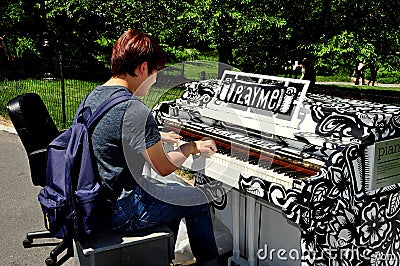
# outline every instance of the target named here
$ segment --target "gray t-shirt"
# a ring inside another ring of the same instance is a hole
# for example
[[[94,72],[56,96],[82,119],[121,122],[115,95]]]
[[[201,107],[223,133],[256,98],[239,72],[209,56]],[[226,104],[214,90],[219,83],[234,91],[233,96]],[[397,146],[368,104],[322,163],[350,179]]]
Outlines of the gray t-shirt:
[[[146,106],[137,97],[133,96],[131,100],[118,104],[104,115],[95,127],[91,136],[93,151],[97,161],[98,170],[101,178],[102,184],[110,189],[113,193],[115,197],[120,198],[129,193],[134,187],[136,183],[135,178],[141,178],[143,167],[145,160],[140,153],[161,140],[156,121]],[[89,95],[86,100],[85,105],[90,107],[93,112],[105,100],[113,94],[122,91],[128,91],[125,87],[119,86],[98,86]]]

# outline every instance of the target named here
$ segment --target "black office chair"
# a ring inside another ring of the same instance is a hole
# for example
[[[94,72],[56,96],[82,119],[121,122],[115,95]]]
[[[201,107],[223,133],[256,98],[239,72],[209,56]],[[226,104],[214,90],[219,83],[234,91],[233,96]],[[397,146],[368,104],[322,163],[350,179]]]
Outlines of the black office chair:
[[[46,181],[46,172],[47,154],[46,152],[48,144],[59,134],[59,131],[51,118],[47,109],[40,96],[34,93],[28,93],[16,97],[8,102],[7,107],[10,118],[19,136],[27,154],[29,162],[31,177],[33,184],[37,186],[44,186]],[[50,252],[50,256],[44,260],[47,265],[60,265],[73,256],[73,241],[68,239],[57,243],[55,248]],[[27,248],[46,245],[54,245],[54,242],[41,244],[34,244],[33,239],[53,238],[49,231],[45,230],[44,231],[28,232],[26,238],[23,242],[23,246]],[[57,261],[57,257],[66,250],[66,254]]]

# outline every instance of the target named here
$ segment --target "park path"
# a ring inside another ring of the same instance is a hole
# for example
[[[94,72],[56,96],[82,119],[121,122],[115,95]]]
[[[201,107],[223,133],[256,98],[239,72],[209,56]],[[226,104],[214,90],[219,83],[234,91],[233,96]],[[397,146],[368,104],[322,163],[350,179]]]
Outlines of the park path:
[[[22,242],[27,232],[43,230],[44,226],[42,214],[37,198],[40,188],[33,185],[31,181],[29,167],[26,154],[22,144],[18,136],[13,133],[14,129],[0,124],[0,225],[0,233],[1,237],[0,246],[0,261],[2,266],[38,266],[45,265],[44,261],[53,247],[49,246],[23,249]],[[70,266],[74,265],[73,259],[69,259],[63,266]]]
[[[342,85],[353,86],[357,87],[358,86],[351,82],[316,82],[316,85],[320,84],[323,85]],[[375,86],[370,86],[371,88],[376,87],[383,87],[392,88],[396,88],[398,87],[400,91],[400,84],[391,84],[375,83]]]

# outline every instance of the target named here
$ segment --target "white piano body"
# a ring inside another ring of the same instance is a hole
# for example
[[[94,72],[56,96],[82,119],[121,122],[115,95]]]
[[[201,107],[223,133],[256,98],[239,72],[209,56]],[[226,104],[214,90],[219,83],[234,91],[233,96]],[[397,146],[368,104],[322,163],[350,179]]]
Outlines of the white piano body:
[[[232,265],[400,265],[400,159],[400,108],[395,106],[307,93],[308,81],[229,71],[225,71],[221,79],[187,83],[185,92],[181,98],[158,105],[153,111],[160,124],[167,130],[174,130],[188,138],[210,137],[216,140],[220,152],[210,157],[194,156],[182,166],[194,174],[197,186],[202,186],[209,195],[216,215],[230,230],[233,236],[233,250]]]

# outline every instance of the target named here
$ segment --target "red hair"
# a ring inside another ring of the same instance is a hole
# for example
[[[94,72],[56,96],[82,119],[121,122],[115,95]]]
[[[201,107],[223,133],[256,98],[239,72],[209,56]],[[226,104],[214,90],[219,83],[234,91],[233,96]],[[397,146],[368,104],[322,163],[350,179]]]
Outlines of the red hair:
[[[111,58],[111,74],[114,76],[127,73],[133,76],[135,76],[134,72],[137,67],[144,62],[147,62],[148,66],[149,75],[155,70],[159,70],[165,66],[166,58],[163,50],[157,41],[148,35],[138,30],[130,29],[121,35],[114,45]]]

